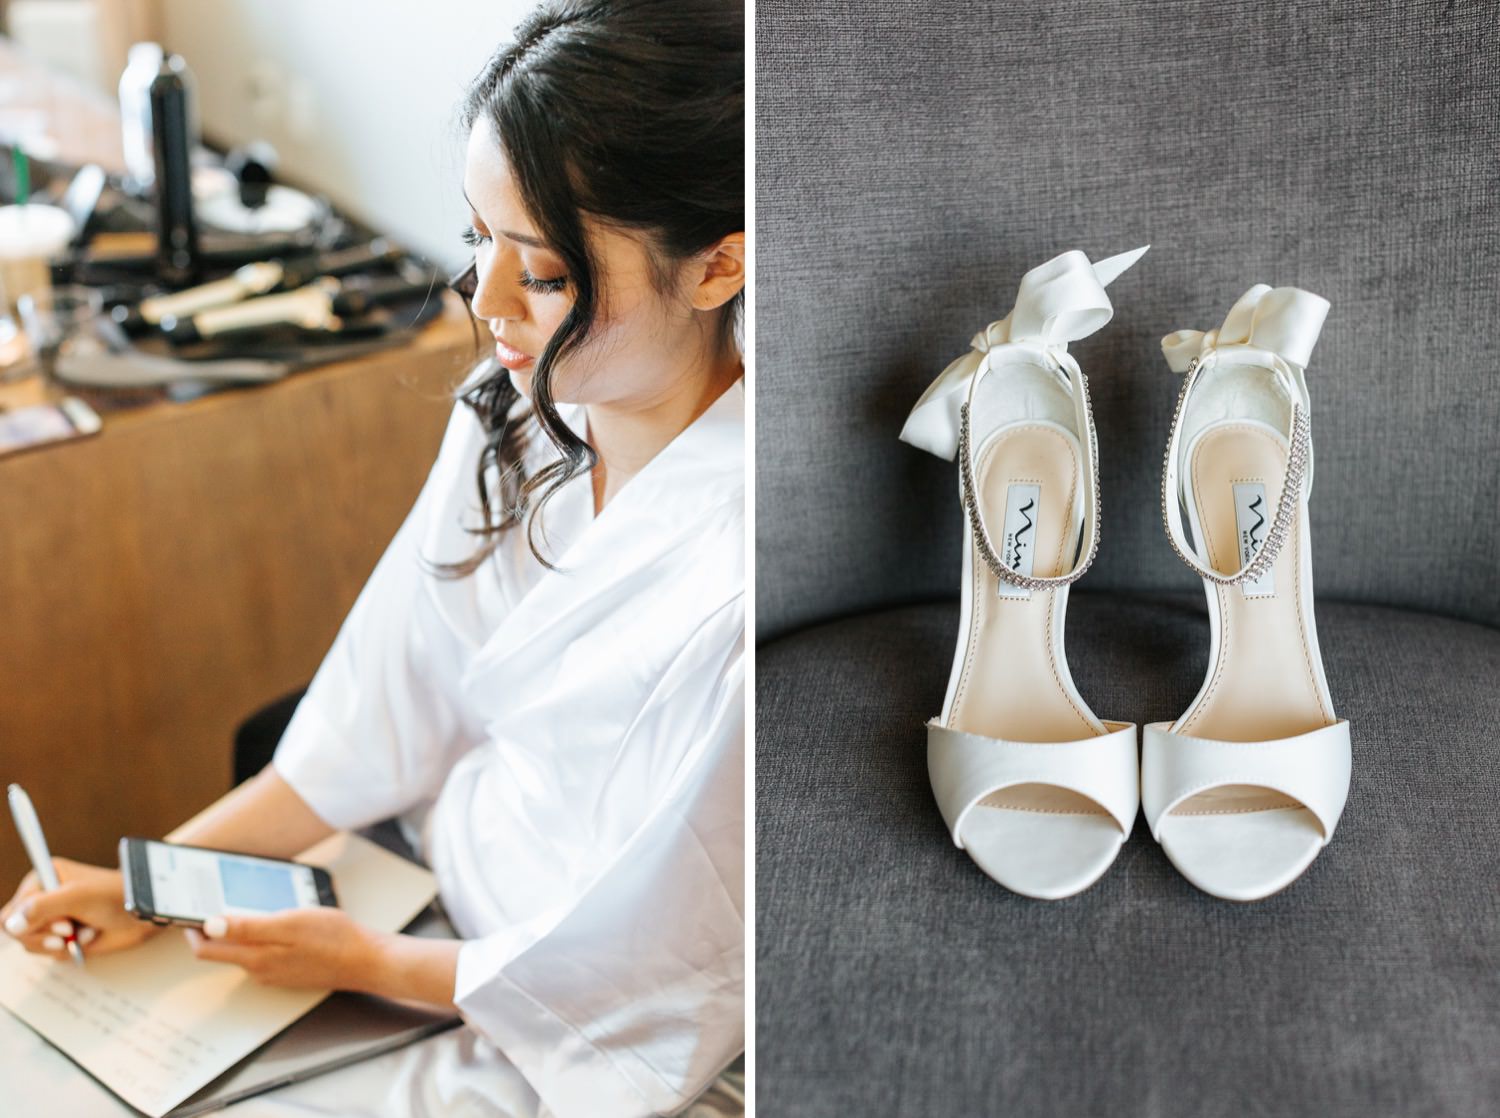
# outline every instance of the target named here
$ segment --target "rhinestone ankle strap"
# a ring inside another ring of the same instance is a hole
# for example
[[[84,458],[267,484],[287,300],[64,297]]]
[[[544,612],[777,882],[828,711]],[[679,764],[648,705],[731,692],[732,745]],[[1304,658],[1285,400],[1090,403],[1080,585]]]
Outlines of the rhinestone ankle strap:
[[[1257,581],[1270,569],[1291,531],[1305,476],[1310,446],[1310,425],[1306,411],[1296,401],[1291,404],[1289,446],[1287,466],[1273,521],[1265,540],[1248,563],[1232,574],[1226,575],[1200,562],[1192,553],[1181,533],[1180,514],[1176,515],[1177,498],[1173,464],[1180,443],[1180,427],[1189,393],[1196,382],[1202,362],[1196,357],[1189,366],[1177,402],[1163,464],[1161,497],[1164,528],[1174,551],[1180,559],[1202,577],[1216,584],[1228,586]]]
[[[1091,497],[1085,508],[1085,532],[1088,542],[1087,550],[1073,569],[1064,575],[1048,577],[1023,575],[1007,566],[995,551],[979,506],[970,450],[970,405],[967,401],[961,405],[957,453],[960,469],[961,497],[979,554],[996,579],[1029,590],[1046,590],[1070,584],[1080,578],[1093,562],[1098,550],[1100,509],[1097,441],[1085,377],[1080,371],[1074,380],[1081,397],[1081,408],[1087,439],[1087,467],[1090,471]]]

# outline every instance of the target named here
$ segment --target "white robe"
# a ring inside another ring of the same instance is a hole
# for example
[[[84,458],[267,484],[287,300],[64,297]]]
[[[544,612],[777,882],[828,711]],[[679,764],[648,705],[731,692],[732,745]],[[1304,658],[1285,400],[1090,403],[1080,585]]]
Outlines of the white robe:
[[[467,558],[477,541],[462,528],[480,524],[475,474],[484,436],[470,408],[456,403],[435,463],[419,497],[359,596],[290,722],[272,764],[328,824],[351,829],[396,815],[439,880],[441,900],[464,942],[457,960],[456,1003],[467,1024],[522,1073],[547,1110],[561,1118],[643,1115],[674,1110],[703,1090],[744,1045],[744,387],[739,380],[622,487],[596,519],[588,474],[567,483],[541,515],[548,555],[563,570],[550,573],[532,557],[522,528],[508,531],[495,555],[465,580],[446,581],[423,571],[418,562]],[[527,456],[532,471],[557,453],[534,427]],[[558,406],[571,428],[586,436],[586,412],[580,405]],[[497,1114],[511,1087],[496,1078]]]

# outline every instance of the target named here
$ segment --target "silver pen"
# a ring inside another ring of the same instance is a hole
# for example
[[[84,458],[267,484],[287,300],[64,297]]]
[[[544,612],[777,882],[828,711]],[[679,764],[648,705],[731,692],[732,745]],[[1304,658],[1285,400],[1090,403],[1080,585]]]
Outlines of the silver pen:
[[[17,784],[11,783],[8,788],[8,800],[15,824],[44,891],[56,890],[60,885],[45,838],[33,805],[27,793]],[[84,966],[84,956],[76,937],[76,925],[65,938],[70,954],[78,966]]]

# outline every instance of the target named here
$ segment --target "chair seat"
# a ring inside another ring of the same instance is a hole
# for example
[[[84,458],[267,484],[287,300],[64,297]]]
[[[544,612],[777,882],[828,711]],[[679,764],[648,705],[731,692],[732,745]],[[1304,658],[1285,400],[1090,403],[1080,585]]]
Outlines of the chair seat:
[[[1246,907],[1210,898],[1181,878],[1139,822],[1112,870],[1087,892],[1064,902],[1038,903],[1007,893],[952,846],[926,780],[924,721],[941,707],[958,622],[957,602],[879,611],[820,625],[759,646],[756,725],[757,1076],[762,1111],[805,1118],[923,1114],[1212,1116],[1254,1113],[1330,1118],[1413,1113],[1489,1114],[1500,1089],[1500,831],[1500,631],[1421,613],[1329,602],[1317,606],[1319,635],[1336,712],[1352,725],[1354,782],[1335,839],[1305,874],[1285,892]],[[1070,597],[1066,652],[1081,693],[1102,716],[1144,724],[1177,716],[1197,691],[1206,666],[1208,627],[1201,594],[1083,594]]]

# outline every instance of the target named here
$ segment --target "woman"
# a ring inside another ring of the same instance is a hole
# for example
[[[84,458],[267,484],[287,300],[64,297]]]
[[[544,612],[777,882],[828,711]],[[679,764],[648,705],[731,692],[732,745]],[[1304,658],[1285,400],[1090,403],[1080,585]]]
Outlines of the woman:
[[[458,942],[372,933],[335,908],[236,918],[187,934],[200,958],[236,963],[267,984],[365,991],[455,1007],[473,1029],[455,1030],[444,1068],[514,1066],[555,1115],[631,1115],[673,1110],[702,1090],[743,1047],[743,368],[734,332],[745,285],[742,13],[710,0],[557,1],[534,12],[477,77],[463,105],[468,142],[464,176],[476,260],[460,287],[494,337],[495,353],[467,376],[426,484],[347,618],[265,770],[176,830],[173,841],[288,857],[331,832],[396,816],[434,872]],[[92,954],[126,949],[158,931],[124,913],[119,872],[58,859],[62,889],[42,894],[28,876],[0,917],[29,950],[63,957],[51,923],[74,918]]]

